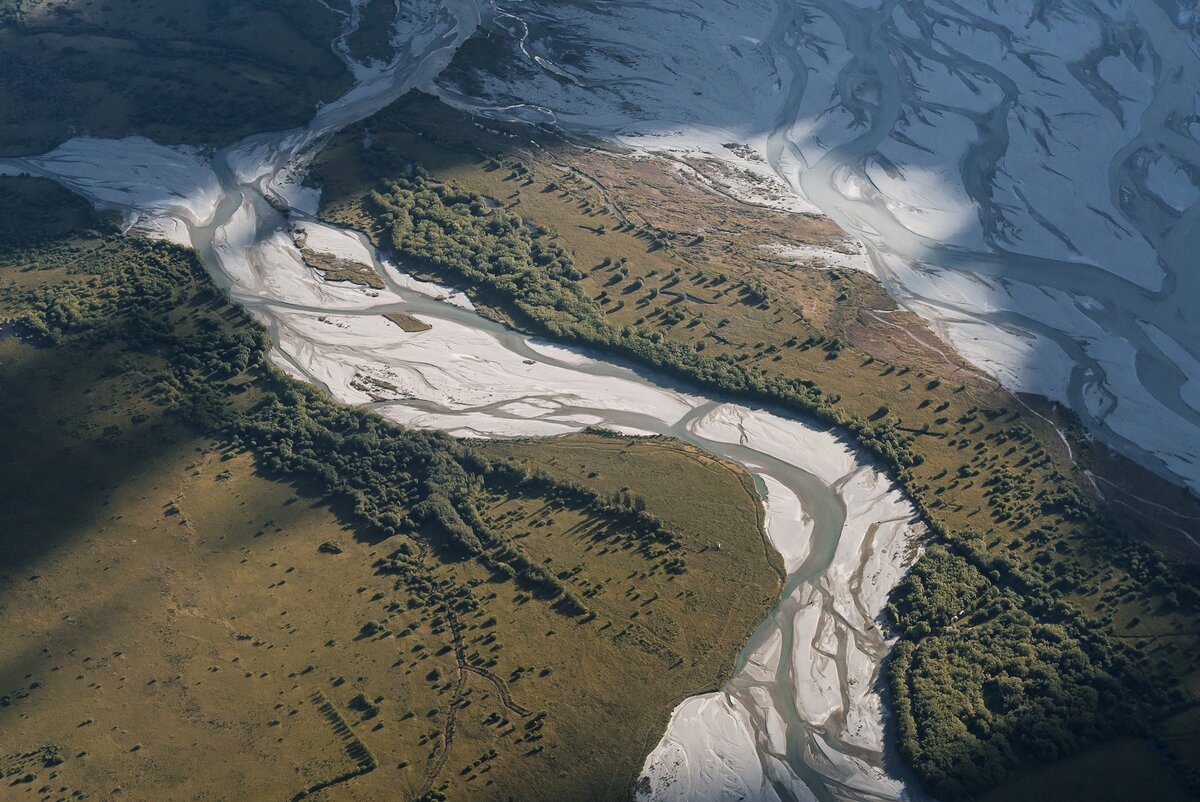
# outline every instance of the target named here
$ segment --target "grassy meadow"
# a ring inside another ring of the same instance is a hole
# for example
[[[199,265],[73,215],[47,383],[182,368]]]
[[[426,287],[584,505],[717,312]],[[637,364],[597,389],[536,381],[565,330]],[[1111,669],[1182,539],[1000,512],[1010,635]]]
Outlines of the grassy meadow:
[[[327,219],[366,231],[419,275],[464,287],[489,314],[513,325],[609,348],[725,390],[753,388],[751,395],[846,425],[866,445],[889,460],[950,554],[919,589],[909,580],[892,612],[892,624],[906,645],[889,667],[901,748],[932,790],[944,798],[967,797],[1001,783],[1016,768],[1048,763],[1068,773],[1088,764],[1060,758],[1126,731],[1167,760],[1180,779],[1193,781],[1195,734],[1164,742],[1155,723],[1195,707],[1200,689],[1200,570],[1145,545],[1172,541],[1153,516],[1120,516],[1091,493],[1079,468],[1109,468],[1112,482],[1135,480],[1181,511],[1195,510],[1195,499],[1135,470],[1088,442],[1062,410],[1048,410],[1067,433],[1066,441],[1038,414],[951,356],[927,329],[899,313],[869,275],[816,262],[802,268],[770,258],[769,243],[839,245],[826,222],[744,206],[694,184],[686,189],[675,166],[540,136],[537,148],[515,148],[503,126],[487,132],[428,99],[415,95],[335,139],[315,164]],[[967,616],[942,616],[938,587],[957,594],[968,570],[981,578]],[[993,671],[1005,680],[1002,689],[959,658],[972,653],[1009,654]],[[1160,769],[1132,759],[1122,769],[1131,779]],[[370,128],[372,145],[364,148],[361,128]]]
[[[0,660],[0,775],[4,798],[263,799],[614,799],[628,795],[644,757],[679,699],[721,685],[745,639],[777,599],[781,581],[747,474],[673,441],[591,435],[470,447],[440,436],[414,434],[291,385],[261,363],[261,334],[215,290],[191,253],[123,238],[94,218],[72,228],[71,206],[61,215],[32,218],[21,238],[0,245],[0,440],[8,445],[0,476],[0,609],[10,625],[9,647]],[[476,470],[445,496],[484,543],[472,554],[424,501],[402,509],[355,478],[413,449],[441,466],[430,477]],[[276,412],[330,443],[321,454],[339,473],[333,478],[278,456],[279,442],[299,442],[296,429],[271,430]],[[28,179],[0,179],[13,193],[62,192]],[[574,483],[593,482],[602,496],[579,495]],[[670,530],[670,546],[644,537]]]

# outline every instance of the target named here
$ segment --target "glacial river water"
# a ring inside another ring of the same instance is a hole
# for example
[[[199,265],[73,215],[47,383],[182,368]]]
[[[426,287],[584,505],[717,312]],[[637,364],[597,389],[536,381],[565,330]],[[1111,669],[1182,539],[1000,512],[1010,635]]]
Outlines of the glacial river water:
[[[124,212],[137,229],[193,246],[219,283],[271,331],[274,363],[347,403],[364,404],[403,424],[476,437],[559,434],[598,424],[632,433],[671,435],[748,468],[765,502],[767,532],[786,562],[787,578],[780,602],[754,633],[737,662],[735,674],[721,691],[687,699],[675,710],[667,731],[646,758],[647,798],[662,800],[874,800],[915,798],[886,752],[878,666],[889,648],[878,623],[883,603],[911,558],[914,509],[885,476],[842,438],[810,421],[716,397],[639,368],[508,330],[477,315],[460,293],[415,281],[373,249],[363,236],[315,221],[315,197],[293,180],[328,135],[377,111],[413,87],[427,86],[480,21],[477,6],[465,0],[434,3],[388,67],[352,64],[360,81],[345,97],[320,108],[305,128],[256,135],[214,154],[165,147],[146,140],[75,139],[43,157],[0,162],[0,170],[49,176],[104,206]],[[292,234],[299,226],[339,255],[374,265],[387,286],[382,290],[326,283],[304,264]],[[381,315],[400,310],[433,324],[428,332],[403,333]]]
[[[527,0],[494,9],[492,36],[511,39],[512,63],[466,65],[437,79],[442,99],[477,114],[557,125],[566,130],[616,139],[638,151],[727,164],[734,191],[751,202],[822,212],[865,246],[870,269],[900,304],[923,317],[962,354],[1013,390],[1037,393],[1070,405],[1093,433],[1109,445],[1172,480],[1200,491],[1200,275],[1193,264],[1200,240],[1200,15],[1184,0],[1141,0],[960,3],[955,0],[742,0],[734,14],[723,0],[594,3]]]
[[[1061,398],[1082,415],[1086,424],[1116,448],[1151,467],[1200,488],[1197,446],[1200,412],[1195,385],[1200,357],[1200,278],[1193,261],[1200,242],[1199,207],[1192,198],[1177,209],[1164,201],[1148,177],[1147,165],[1161,160],[1192,166],[1192,179],[1181,178],[1183,190],[1199,178],[1200,146],[1180,125],[1195,114],[1200,72],[1193,30],[1168,15],[1167,3],[1135,2],[1103,12],[1065,6],[1057,13],[1084,17],[1084,26],[1044,22],[1075,79],[1059,109],[1040,82],[1015,67],[1018,53],[1047,43],[1035,37],[1001,33],[1004,20],[934,3],[885,4],[867,15],[838,1],[818,3],[854,55],[840,76],[844,86],[869,84],[875,92],[857,99],[867,125],[800,171],[790,172],[777,157],[772,162],[833,220],[878,246],[877,273],[893,296],[930,318],[958,345],[989,329],[1031,343],[1020,363],[1009,366],[1008,383]],[[911,130],[905,116],[921,112],[964,120],[971,137],[962,146],[949,146],[930,125],[925,145],[941,149],[963,192],[974,219],[940,237],[926,235],[883,189],[871,184],[881,153],[897,153],[895,132]],[[1052,119],[1073,116],[1083,122],[1047,122],[1036,168],[1017,172],[1018,150],[1030,144],[1014,124],[1019,110],[1034,107]],[[920,59],[928,71],[977,81],[986,102],[972,105],[962,90],[934,92],[896,64]],[[1089,168],[1099,174],[1099,197],[1082,197],[1093,186],[1066,182],[1058,199],[1029,190],[1003,193],[1005,170],[1014,182],[1052,182]],[[939,32],[960,17],[1008,41],[1009,58],[991,62],[992,48],[973,49],[987,34],[957,39]],[[1059,352],[1070,367],[1058,387],[1023,382],[1020,372],[1061,370]],[[816,63],[796,48],[780,48],[800,76]],[[771,150],[798,147],[784,125],[771,135]],[[922,274],[952,275],[961,290],[954,294]],[[1097,232],[1071,220],[1106,217],[1112,222]],[[1152,428],[1166,429],[1175,444],[1149,435]],[[1141,68],[1121,82],[1121,62]],[[1045,236],[1057,238],[1059,248],[1040,247]],[[930,34],[927,43],[905,27]],[[1022,209],[1005,205],[1019,198]],[[1022,19],[1008,9],[1012,24]],[[978,228],[981,242],[969,242]]]

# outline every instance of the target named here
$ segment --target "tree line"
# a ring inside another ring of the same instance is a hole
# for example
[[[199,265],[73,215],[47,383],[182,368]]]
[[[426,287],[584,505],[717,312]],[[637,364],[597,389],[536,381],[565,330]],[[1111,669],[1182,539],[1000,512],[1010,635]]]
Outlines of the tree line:
[[[348,502],[353,518],[384,536],[405,533],[436,540],[438,546],[459,551],[544,597],[563,601],[559,608],[574,614],[588,611],[557,576],[526,555],[519,544],[493,530],[479,512],[479,499],[487,491],[535,496],[583,511],[617,528],[644,557],[666,569],[685,570],[680,537],[660,519],[626,500],[608,497],[583,484],[486,457],[467,443],[438,432],[406,429],[375,414],[335,402],[316,389],[288,377],[266,363],[269,339],[263,329],[223,297],[192,253],[166,244],[121,239],[107,238],[90,251],[77,245],[40,247],[29,253],[28,262],[44,269],[62,268],[78,279],[22,292],[9,291],[6,305],[21,310],[11,319],[26,335],[51,343],[115,343],[162,358],[167,367],[150,379],[152,398],[223,441],[252,451],[260,467],[273,474],[315,482],[322,494]]]
[[[521,326],[569,342],[598,347],[716,390],[754,401],[777,404],[841,428],[887,465],[906,490],[941,546],[932,547],[895,591],[889,606],[889,624],[902,640],[887,664],[901,750],[927,788],[946,801],[967,798],[1002,781],[1014,767],[1057,758],[1124,728],[1135,727],[1145,710],[1168,699],[1166,679],[1147,676],[1136,652],[1102,633],[1074,607],[1057,598],[1065,577],[1046,566],[1028,566],[1009,554],[992,556],[974,533],[949,531],[937,519],[911,469],[924,461],[911,436],[885,414],[873,421],[850,415],[811,381],[772,374],[724,355],[709,358],[692,345],[669,339],[660,331],[611,324],[600,306],[584,294],[580,272],[552,233],[503,208],[490,208],[483,197],[433,179],[418,166],[406,176],[384,182],[365,204],[377,217],[383,242],[412,266],[473,291],[477,298],[503,308]],[[1097,543],[1116,537],[1109,522],[1060,475],[1059,487],[1036,490],[1014,473],[987,478],[989,502],[998,521],[1017,516],[1025,525],[1032,522],[1022,504],[1031,497],[1042,511],[1095,529]],[[1146,556],[1150,549],[1127,543],[1117,551],[1154,562],[1155,568],[1171,573],[1162,562]],[[1029,431],[1020,425],[996,439],[1029,440]],[[1200,607],[1200,596],[1194,588],[1181,594]]]

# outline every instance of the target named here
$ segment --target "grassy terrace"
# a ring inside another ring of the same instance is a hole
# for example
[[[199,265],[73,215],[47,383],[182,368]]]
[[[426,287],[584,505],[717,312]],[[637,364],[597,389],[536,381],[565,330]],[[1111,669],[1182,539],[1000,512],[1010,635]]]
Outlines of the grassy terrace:
[[[1059,435],[1010,395],[942,353],[933,335],[893,309],[874,280],[852,271],[780,264],[761,245],[837,242],[823,223],[746,208],[682,181],[671,167],[566,145],[547,135],[534,148],[512,149],[510,136],[481,130],[423,98],[413,97],[368,122],[374,145],[364,151],[362,129],[344,131],[317,162],[326,218],[365,230],[422,275],[464,287],[492,315],[519,327],[607,348],[725,390],[780,403],[845,427],[885,460],[923,508],[940,544],[895,596],[891,622],[903,640],[887,672],[895,695],[900,747],[932,791],[947,799],[971,796],[1012,776],[991,798],[1022,798],[1021,776],[1030,767],[1087,752],[1119,732],[1133,732],[1119,775],[1132,785],[1168,774],[1176,791],[1200,762],[1200,739],[1186,725],[1200,690],[1200,602],[1195,565],[1167,559],[1142,542],[1157,536],[1154,522],[1118,521],[1089,497]],[[1186,511],[1195,500],[1147,480],[1143,489]],[[1100,452],[1068,427],[1078,461]],[[1095,761],[1076,759],[1053,764],[1059,772],[1091,771]],[[988,665],[973,657],[995,655]]]
[[[0,178],[0,220],[19,216],[32,196],[61,214],[35,215],[0,247],[0,440],[7,444],[0,480],[0,609],[17,627],[0,662],[0,772],[9,791],[142,798],[290,798],[312,790],[319,799],[614,799],[625,794],[678,699],[720,685],[746,637],[778,597],[779,573],[765,542],[749,477],[672,440],[590,436],[470,447],[443,436],[407,432],[372,415],[340,407],[266,369],[261,332],[222,297],[188,251],[121,238],[82,214],[65,193],[37,180]]]

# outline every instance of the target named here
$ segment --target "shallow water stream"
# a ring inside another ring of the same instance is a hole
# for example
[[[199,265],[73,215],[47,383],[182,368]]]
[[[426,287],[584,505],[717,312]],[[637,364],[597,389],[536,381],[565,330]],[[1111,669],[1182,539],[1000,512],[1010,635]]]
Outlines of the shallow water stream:
[[[426,25],[390,66],[356,67],[360,82],[343,98],[319,109],[309,127],[255,135],[209,157],[140,140],[76,139],[41,158],[6,161],[6,167],[57,179],[97,203],[126,213],[139,228],[191,244],[222,287],[268,328],[274,343],[270,358],[282,368],[348,403],[367,405],[402,424],[476,437],[559,434],[598,424],[630,433],[672,435],[749,469],[765,502],[768,535],[784,557],[788,574],[780,603],[757,629],[739,658],[735,674],[722,691],[682,702],[645,766],[646,796],[655,799],[872,800],[909,798],[904,783],[886,768],[881,702],[877,692],[879,663],[889,647],[875,620],[908,559],[914,510],[893,485],[848,442],[807,420],[718,398],[640,368],[514,332],[478,316],[459,293],[415,281],[377,253],[361,234],[337,230],[314,219],[314,196],[293,181],[328,135],[375,112],[411,89],[429,83],[480,21],[474,2],[449,0],[443,9],[431,5]],[[340,255],[373,264],[387,285],[381,291],[324,282],[303,262],[291,232],[298,225],[340,244]],[[400,310],[433,324],[430,332],[404,333],[381,315]]]

